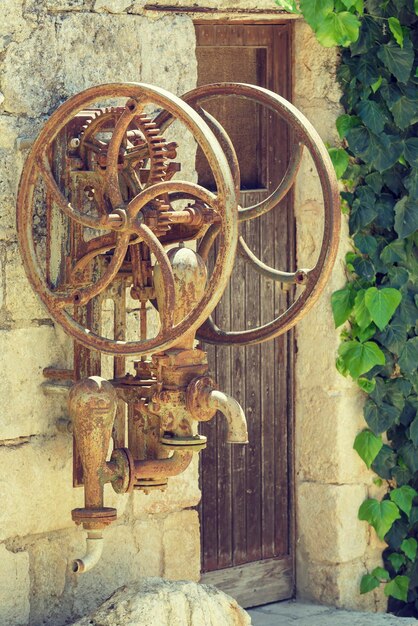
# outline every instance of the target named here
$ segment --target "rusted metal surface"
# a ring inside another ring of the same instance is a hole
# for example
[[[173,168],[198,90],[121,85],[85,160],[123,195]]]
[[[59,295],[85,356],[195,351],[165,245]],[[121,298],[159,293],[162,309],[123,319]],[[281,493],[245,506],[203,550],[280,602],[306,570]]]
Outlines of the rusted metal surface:
[[[75,341],[73,370],[44,370],[49,385],[71,386],[69,406],[74,436],[74,486],[85,485],[85,507],[72,512],[73,519],[93,534],[89,537],[86,558],[75,562],[74,571],[85,571],[98,561],[100,530],[116,519],[116,509],[104,507],[104,485],[110,482],[117,494],[139,489],[148,492],[165,488],[168,478],[186,470],[195,454],[206,446],[206,437],[196,434],[193,424],[211,419],[218,410],[227,418],[229,444],[248,442],[246,418],[238,402],[217,389],[208,373],[207,353],[195,347],[196,332],[206,341],[217,343],[257,343],[287,331],[311,308],[325,284],[335,258],[339,226],[338,192],[327,152],[312,126],[292,105],[272,92],[249,85],[228,83],[203,86],[179,98],[157,87],[132,83],[114,83],[90,88],[67,101],[50,117],[32,147],[21,177],[17,209],[17,222],[22,258],[29,280],[52,316]],[[257,272],[273,280],[304,286],[302,294],[286,312],[262,327],[229,333],[216,327],[209,316],[223,295],[233,269],[238,239],[238,221],[248,221],[275,209],[294,183],[304,149],[310,151],[322,185],[325,220],[324,235],[318,262],[314,268],[287,272],[266,266],[241,238],[240,252]],[[281,182],[267,199],[244,209],[239,206],[240,170],[234,146],[221,124],[200,105],[213,97],[248,97],[282,117],[293,128],[294,151]],[[177,143],[167,141],[164,135],[175,120],[192,133],[205,156],[217,187],[215,193],[195,183],[172,178],[181,166],[176,162]],[[128,294],[138,306],[138,326],[135,338],[128,336]],[[104,333],[103,305],[112,302],[113,331]],[[44,230],[34,227],[33,214],[42,202],[46,213]],[[112,355],[112,380],[100,378],[103,368],[102,354]],[[159,317],[159,329],[152,335],[148,326],[148,312],[151,307]],[[92,109],[94,103],[123,98],[124,105]],[[217,252],[211,273],[207,269],[208,254],[217,240]],[[135,354],[135,375],[127,371],[126,358]],[[198,253],[184,246],[184,241],[198,241]],[[110,460],[106,458],[112,437],[113,451]]]
[[[294,142],[292,154],[285,174],[282,180],[270,196],[259,204],[244,208],[239,208],[239,220],[244,221],[253,219],[275,208],[291,188],[295,181],[304,149],[308,151],[313,160],[321,184],[324,209],[324,224],[323,237],[319,255],[316,265],[308,270],[297,270],[293,272],[295,284],[303,284],[305,288],[297,300],[284,312],[274,320],[257,328],[240,331],[225,331],[217,327],[210,317],[198,331],[199,338],[209,343],[247,345],[261,342],[276,337],[292,328],[312,307],[320,296],[332,270],[338,249],[340,229],[339,190],[332,163],[325,147],[317,132],[303,114],[284,98],[268,90],[258,86],[234,83],[220,83],[202,86],[184,95],[184,100],[198,110],[202,110],[202,103],[218,97],[239,97],[254,100],[285,121],[293,132]],[[275,269],[264,267],[261,261],[255,262],[254,255],[249,255],[249,261],[265,275],[269,272],[272,279],[279,280]],[[156,121],[163,130],[172,123],[172,118],[168,112],[162,112]],[[202,252],[206,257],[215,232],[212,227],[212,239],[208,242],[209,232],[203,242]],[[218,133],[226,135],[225,131],[217,124]],[[224,146],[227,139],[222,140],[218,134],[218,139]],[[241,250],[246,254],[245,246],[241,246]],[[235,169],[235,158],[232,163]]]

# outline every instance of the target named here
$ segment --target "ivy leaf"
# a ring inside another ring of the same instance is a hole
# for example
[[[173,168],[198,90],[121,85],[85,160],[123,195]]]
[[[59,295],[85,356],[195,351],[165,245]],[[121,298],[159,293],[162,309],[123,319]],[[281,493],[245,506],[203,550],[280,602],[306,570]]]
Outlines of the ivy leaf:
[[[378,500],[371,498],[362,503],[359,509],[358,518],[362,521],[367,521],[376,531],[379,538],[383,540],[395,520],[400,518],[399,508],[393,502],[386,500],[379,502]]]
[[[369,398],[364,405],[364,417],[367,424],[373,432],[374,434],[378,435],[386,431],[396,423],[400,415],[400,411],[393,406],[384,402],[379,405]]]
[[[364,594],[371,591],[380,586],[380,581],[374,576],[370,574],[367,574],[362,577],[360,584],[360,594]]]
[[[361,253],[366,254],[370,256],[375,253],[378,245],[376,238],[371,235],[367,235],[360,233],[354,236],[354,242],[356,247]]]
[[[383,129],[388,120],[388,118],[384,110],[377,102],[370,100],[364,100],[359,103],[357,108],[360,117],[366,126],[372,131],[377,134],[383,131]]]
[[[415,14],[418,15],[418,0],[414,0],[414,6]]]
[[[408,593],[409,585],[409,577],[405,576],[397,576],[385,585],[384,590],[384,594],[387,596],[391,596],[399,600],[406,602]]]
[[[414,446],[412,442],[408,441],[408,442],[401,446],[398,450],[399,454],[403,461],[411,471],[414,474],[418,469],[418,448]]]
[[[359,38],[352,44],[351,49],[352,55],[362,55],[368,53],[375,44],[376,43],[381,41],[382,37],[382,30],[378,23],[373,18],[366,14],[362,18]]]
[[[361,14],[363,13],[364,7],[364,0],[341,0],[344,5],[348,10],[352,8],[353,8]]]
[[[399,47],[396,43],[392,42],[382,45],[377,54],[377,55],[386,67],[396,78],[401,83],[407,83],[410,76],[414,60],[414,49],[410,40],[405,40],[403,48]]]
[[[341,344],[339,348],[339,353],[347,370],[353,378],[357,378],[371,369],[376,365],[384,365],[385,361],[385,355],[375,342],[371,342],[361,343],[357,341],[353,340]]]
[[[398,135],[392,135],[381,133],[378,136],[371,133],[369,147],[366,157],[366,162],[370,161],[379,172],[382,172],[394,166],[398,161],[404,150],[403,142]]]
[[[372,319],[369,311],[365,304],[365,290],[360,290],[357,294],[355,298],[354,306],[353,311],[356,321],[360,329],[364,329],[368,327],[372,321]]]
[[[389,270],[388,275],[389,282],[392,287],[399,289],[408,283],[410,276],[409,272],[405,268],[396,266],[392,266]]]
[[[371,88],[374,94],[375,93],[376,93],[382,84],[382,76],[379,76],[378,80],[371,84]]]
[[[396,456],[392,448],[384,444],[372,465],[372,470],[378,474],[381,477],[387,480],[392,479],[392,470],[396,465]]]
[[[333,12],[327,14],[320,22],[317,27],[316,34],[319,42],[325,47],[331,47],[336,45],[344,47],[349,46],[352,42],[356,41],[359,35],[360,22],[356,16],[349,12],[342,11],[337,13]],[[314,5],[315,2],[310,1]]]
[[[365,157],[369,149],[370,143],[370,132],[364,125],[351,127],[346,134],[347,141],[351,150],[355,156],[361,158]]]
[[[380,194],[381,190],[382,190],[383,182],[382,176],[377,172],[373,172],[371,173],[365,177],[365,181],[373,190],[376,194]]]
[[[351,313],[354,304],[355,292],[350,288],[346,287],[333,293],[331,297],[331,302],[335,326],[336,328],[344,323],[348,318]]]
[[[399,87],[391,84],[382,88],[382,93],[389,108],[394,118],[396,124],[401,130],[405,129],[417,119],[417,99],[415,90],[408,87],[401,90]]]
[[[304,17],[311,27],[316,30],[321,22],[329,13],[333,11],[334,7],[334,0],[300,0],[300,8],[302,12]]]
[[[350,234],[355,233],[363,228],[372,222],[376,218],[378,214],[376,208],[373,206],[366,206],[358,199],[356,199],[353,204],[350,214],[349,219]]]
[[[402,261],[406,261],[405,241],[397,239],[384,247],[380,255],[380,259],[386,264],[389,265],[396,262]]]
[[[359,125],[360,119],[356,116],[349,115],[347,114],[343,114],[337,118],[336,123],[337,130],[339,135],[341,139],[344,139],[349,129]]]
[[[404,556],[398,553],[393,553],[388,556],[388,559],[396,573],[397,573],[402,566],[405,562],[406,561]]]
[[[395,230],[401,239],[406,237],[415,232],[418,228],[418,204],[407,196],[405,196],[400,200],[399,200],[395,206]]]
[[[410,165],[418,167],[418,137],[411,137],[405,140],[405,157],[410,164]]]
[[[376,382],[374,378],[370,380],[366,378],[361,377],[357,379],[357,383],[361,389],[365,392],[369,394],[373,391],[376,385]]]
[[[418,197],[418,168],[411,168],[409,175],[404,178],[403,183],[406,188],[409,192],[412,197]]]
[[[391,194],[383,193],[378,196],[375,208],[377,212],[377,215],[375,219],[376,225],[384,229],[390,229],[393,227],[394,219],[394,212],[395,200]],[[387,185],[387,176],[386,176],[385,184]]]
[[[414,445],[414,446],[418,447],[418,416],[415,418],[410,425],[409,430],[409,436]]]
[[[403,32],[402,27],[399,21],[400,20],[395,17],[389,17],[388,22],[390,31],[391,31],[396,41],[401,48],[403,47],[404,36]]]
[[[401,549],[408,558],[412,561],[414,561],[417,553],[418,543],[416,539],[411,537],[411,538],[406,539],[402,542],[401,547]]]
[[[389,572],[382,567],[378,566],[371,572],[372,576],[374,576],[377,578],[384,580],[389,580],[390,578]]]
[[[374,266],[371,260],[361,256],[357,256],[353,262],[353,267],[358,276],[363,278],[368,281],[372,281],[374,279],[376,271]]]
[[[365,430],[358,434],[354,442],[353,448],[354,448],[366,465],[369,470],[372,463],[378,454],[383,445],[381,437],[378,437],[369,430]]]
[[[416,371],[418,360],[418,336],[415,336],[407,341],[400,355],[399,360],[399,365],[402,371],[406,374],[412,374]]]
[[[412,505],[414,499],[418,494],[413,488],[408,485],[404,485],[395,489],[390,492],[390,498],[398,507],[401,510],[409,517],[411,511]]]
[[[347,168],[349,163],[349,156],[346,151],[342,148],[329,148],[328,152],[332,162],[338,179],[341,179]]]
[[[404,347],[407,337],[407,332],[405,323],[398,319],[394,319],[378,337],[380,343],[386,348],[398,356]]]
[[[381,331],[385,328],[397,308],[402,300],[402,293],[396,289],[388,288],[377,289],[376,287],[370,287],[366,292],[364,297],[366,306],[370,314],[371,318],[376,324]]]
[[[355,73],[357,78],[365,85],[370,85],[376,82],[379,78],[380,74],[378,69],[375,63],[366,55],[360,58]]]

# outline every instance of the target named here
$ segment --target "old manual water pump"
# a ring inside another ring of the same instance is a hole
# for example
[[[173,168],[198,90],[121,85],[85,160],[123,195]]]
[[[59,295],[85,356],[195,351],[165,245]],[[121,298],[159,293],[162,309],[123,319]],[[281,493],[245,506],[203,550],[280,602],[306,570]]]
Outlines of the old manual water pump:
[[[29,153],[21,178],[17,209],[17,225],[22,256],[28,278],[53,319],[74,339],[74,365],[72,370],[47,369],[44,374],[52,384],[68,387],[74,443],[74,486],[84,485],[85,507],[71,511],[73,520],[88,531],[86,556],[73,562],[75,573],[90,570],[102,555],[102,530],[117,518],[116,509],[104,506],[104,485],[110,482],[116,493],[164,489],[170,476],[176,476],[187,468],[194,454],[206,446],[206,438],[196,433],[195,423],[211,419],[219,411],[226,417],[230,444],[245,444],[248,440],[245,413],[235,400],[219,390],[209,374],[206,352],[195,344],[196,337],[206,343],[247,345],[265,341],[287,331],[312,307],[322,291],[335,260],[339,231],[338,187],[327,151],[313,127],[295,107],[275,93],[252,85],[224,83],[203,86],[179,98],[156,86],[131,83],[97,85],[72,97],[49,118]],[[321,183],[324,211],[323,239],[315,267],[285,272],[265,265],[238,235],[238,223],[256,218],[277,207],[293,185],[305,150],[311,156]],[[288,124],[294,148],[282,181],[266,200],[246,208],[239,207],[240,171],[233,144],[221,124],[203,108],[206,101],[226,97],[248,98]],[[254,269],[271,280],[290,285],[296,295],[288,309],[261,327],[229,332],[218,327],[210,317],[229,281],[237,249]],[[183,136],[190,132],[207,160],[215,182],[215,192],[179,178],[180,165],[176,160]],[[216,241],[217,253],[207,262]]]

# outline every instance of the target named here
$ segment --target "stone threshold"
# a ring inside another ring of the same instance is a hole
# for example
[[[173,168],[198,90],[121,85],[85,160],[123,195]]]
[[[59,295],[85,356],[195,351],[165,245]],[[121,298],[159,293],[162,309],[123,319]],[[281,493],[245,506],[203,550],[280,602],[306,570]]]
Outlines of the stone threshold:
[[[379,613],[369,613],[349,611],[332,608],[321,605],[306,604],[295,601],[285,601],[266,605],[252,609],[247,609],[252,621],[252,626],[418,626],[418,621],[414,618],[400,618],[392,615]]]

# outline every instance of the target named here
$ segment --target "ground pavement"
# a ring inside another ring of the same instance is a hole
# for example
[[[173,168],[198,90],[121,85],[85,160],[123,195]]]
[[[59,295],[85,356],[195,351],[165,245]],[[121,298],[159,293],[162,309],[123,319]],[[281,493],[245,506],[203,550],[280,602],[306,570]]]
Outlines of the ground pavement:
[[[266,605],[252,609],[247,610],[251,616],[253,626],[418,626],[418,620],[411,618],[400,618],[385,614],[363,613],[340,610],[319,605],[305,604],[299,602],[289,601]]]

